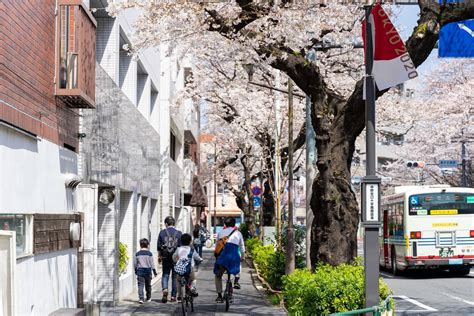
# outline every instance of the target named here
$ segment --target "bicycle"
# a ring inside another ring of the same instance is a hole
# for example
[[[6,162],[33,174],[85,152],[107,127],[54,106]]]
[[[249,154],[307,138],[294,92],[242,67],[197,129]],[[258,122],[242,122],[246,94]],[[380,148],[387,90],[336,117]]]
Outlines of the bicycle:
[[[180,284],[181,288],[181,295],[184,295],[181,299],[182,311],[184,316],[188,315],[188,309],[190,306],[190,311],[194,313],[194,309],[193,300],[194,298],[191,292],[191,286],[188,281],[188,276],[183,276],[182,275]]]
[[[229,311],[230,305],[233,301],[233,287],[231,278],[231,274],[230,272],[226,270],[228,276],[226,284],[226,287],[223,296],[225,297],[223,297],[225,301],[225,310],[226,312]]]

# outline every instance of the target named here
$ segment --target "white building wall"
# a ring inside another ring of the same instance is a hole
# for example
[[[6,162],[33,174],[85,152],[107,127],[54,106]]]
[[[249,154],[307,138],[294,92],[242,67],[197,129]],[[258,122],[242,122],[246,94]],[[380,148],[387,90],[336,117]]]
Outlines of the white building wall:
[[[20,133],[8,127],[0,126],[0,213],[17,214],[52,213],[68,214],[66,193],[65,176],[70,173],[77,174],[77,154],[48,141],[43,139],[35,139]],[[32,256],[32,254],[17,259],[14,282],[15,290],[15,306],[17,315],[45,315],[62,307],[75,307],[77,294],[77,249],[72,249]],[[32,243],[33,236],[27,236]]]
[[[133,104],[137,105],[137,63],[129,53],[125,51],[121,51],[119,61],[119,85],[122,90],[129,99]]]
[[[171,162],[170,153],[170,132],[171,128],[170,123],[170,95],[171,71],[170,66],[171,62],[169,57],[163,52],[166,51],[166,47],[161,47],[160,54],[161,74],[160,78],[159,91],[160,91],[158,96],[159,100],[160,115],[159,120],[159,128],[161,139],[160,145],[161,157],[161,164],[160,173],[161,185],[160,190],[162,198],[161,201],[161,210],[163,219],[170,215],[170,205],[169,201],[170,191],[170,160]]]
[[[151,86],[151,80],[149,76],[147,75],[138,75],[138,78],[137,87],[139,95],[137,96],[138,98],[138,109],[143,116],[149,121],[150,120]]]
[[[96,41],[96,57],[99,64],[114,81],[118,86],[119,82],[119,62],[120,38],[119,25],[115,19],[111,18],[97,18]]]
[[[130,192],[120,191],[120,218],[119,223],[120,227],[119,240],[127,246],[127,252],[130,259],[126,269],[123,274],[119,276],[120,286],[120,297],[124,297],[133,291],[133,278],[134,274],[133,261],[132,259],[134,254],[133,221],[134,209],[132,199],[133,194]]]
[[[76,307],[77,301],[77,294],[76,287],[71,285],[77,285],[77,253],[76,249],[70,249],[61,251],[53,252],[37,255],[23,259],[18,259],[15,274],[15,305],[16,315],[46,315],[62,307],[68,307],[72,308]]]

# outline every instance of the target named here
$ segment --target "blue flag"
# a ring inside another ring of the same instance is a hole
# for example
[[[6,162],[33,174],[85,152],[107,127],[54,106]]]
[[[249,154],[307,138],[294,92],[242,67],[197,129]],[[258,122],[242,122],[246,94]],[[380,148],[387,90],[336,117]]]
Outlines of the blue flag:
[[[447,24],[441,28],[439,36],[439,46],[438,57],[456,57],[460,58],[467,57],[474,57],[474,19],[461,21]]]

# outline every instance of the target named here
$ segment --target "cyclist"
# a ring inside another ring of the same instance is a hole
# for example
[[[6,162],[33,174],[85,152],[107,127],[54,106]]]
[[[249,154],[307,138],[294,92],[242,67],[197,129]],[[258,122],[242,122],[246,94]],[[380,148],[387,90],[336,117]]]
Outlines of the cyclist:
[[[218,235],[218,240],[222,239],[227,236],[228,238],[223,249],[218,256],[214,265],[215,283],[217,295],[216,303],[223,303],[222,290],[222,276],[227,271],[233,275],[238,275],[240,272],[240,263],[243,259],[245,255],[245,247],[243,237],[240,231],[235,228],[235,218],[230,217],[225,220],[225,227]],[[239,247],[240,249],[240,256],[239,253]]]
[[[192,238],[191,235],[185,233],[181,237],[181,245],[183,246],[178,247],[172,257],[173,261],[176,263],[180,260],[184,260],[185,263],[190,265],[187,276],[186,273],[182,275],[178,274],[177,279],[178,284],[181,284],[181,278],[186,276],[188,281],[188,284],[191,288],[191,292],[193,296],[198,296],[196,289],[196,283],[195,264],[199,265],[203,260],[195,250],[191,248],[191,242]],[[182,298],[185,293],[181,293],[181,285],[178,288],[178,296],[177,301],[180,302]]]

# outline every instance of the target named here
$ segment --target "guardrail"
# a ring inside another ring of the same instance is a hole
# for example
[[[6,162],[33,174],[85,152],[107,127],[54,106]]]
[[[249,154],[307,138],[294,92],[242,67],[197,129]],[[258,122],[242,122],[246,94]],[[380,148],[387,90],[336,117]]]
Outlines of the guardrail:
[[[362,309],[345,312],[337,313],[330,314],[330,316],[340,316],[359,315],[363,315],[370,314],[370,313],[374,316],[390,316],[394,315],[394,310],[392,304],[392,297],[388,296],[379,306],[375,306]]]

